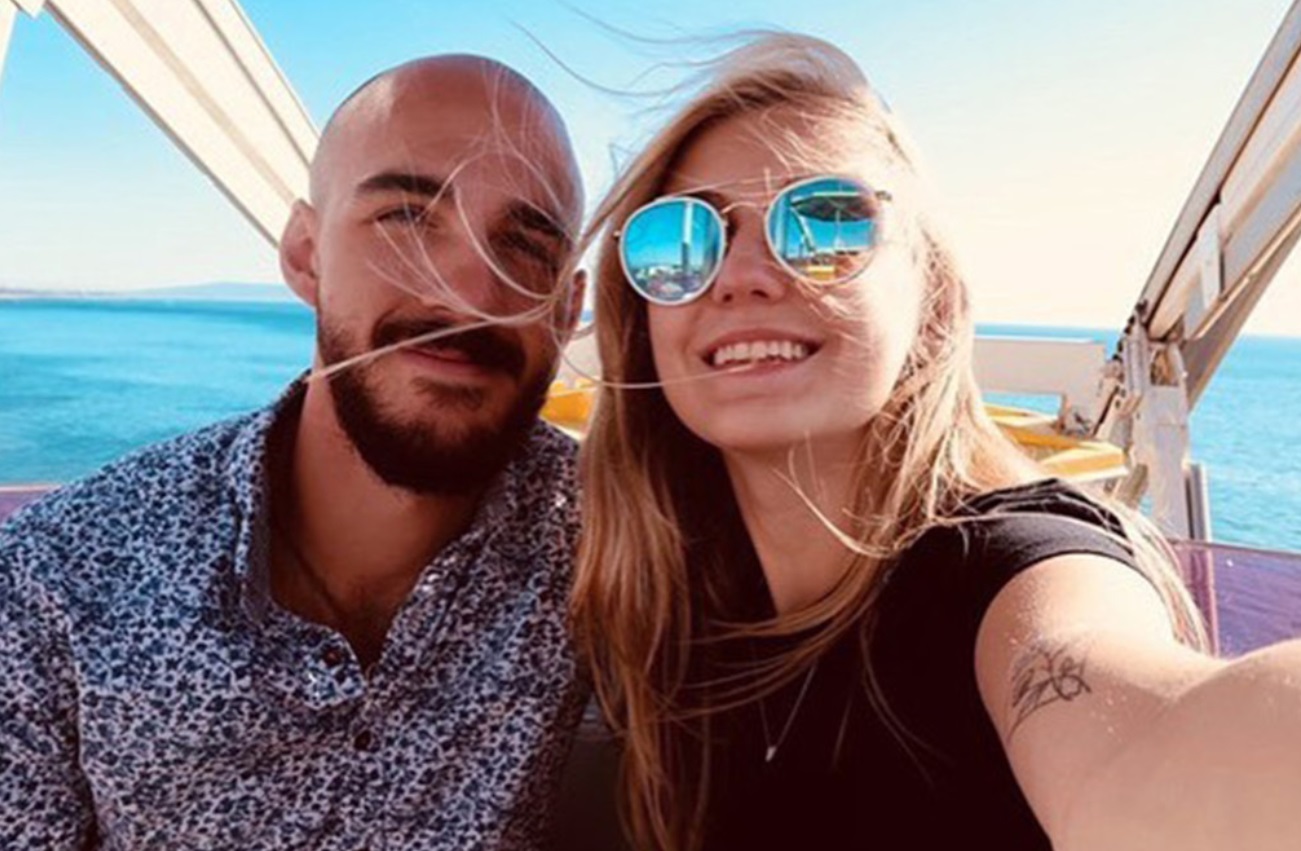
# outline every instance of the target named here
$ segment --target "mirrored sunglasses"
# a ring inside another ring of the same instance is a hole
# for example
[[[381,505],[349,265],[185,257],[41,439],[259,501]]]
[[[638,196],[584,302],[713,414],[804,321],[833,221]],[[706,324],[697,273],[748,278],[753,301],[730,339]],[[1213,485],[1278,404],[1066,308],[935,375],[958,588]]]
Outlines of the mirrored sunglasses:
[[[890,194],[844,176],[818,176],[801,180],[783,189],[770,203],[765,214],[766,241],[775,260],[792,275],[815,285],[833,285],[847,282],[864,271],[878,242],[880,210]],[[658,305],[686,304],[706,293],[718,274],[727,250],[727,228],[723,213],[705,201],[692,196],[671,196],[658,199],[634,211],[618,234],[620,260],[628,282],[641,296]]]

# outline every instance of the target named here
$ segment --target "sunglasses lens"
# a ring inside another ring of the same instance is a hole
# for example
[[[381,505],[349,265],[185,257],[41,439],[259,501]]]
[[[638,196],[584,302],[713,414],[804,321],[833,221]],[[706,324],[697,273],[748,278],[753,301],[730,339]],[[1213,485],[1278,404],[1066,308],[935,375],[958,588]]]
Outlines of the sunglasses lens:
[[[633,287],[651,301],[669,304],[689,301],[699,295],[712,281],[721,260],[723,245],[723,230],[717,214],[703,202],[689,198],[677,198],[656,203],[637,212],[627,221],[620,238],[620,250],[625,272]]]
[[[866,186],[841,178],[828,177],[797,184],[784,191],[774,202],[769,213],[767,225],[769,240],[779,260],[793,273],[813,283],[833,284],[849,280],[865,269],[876,240],[880,202],[878,196]]]

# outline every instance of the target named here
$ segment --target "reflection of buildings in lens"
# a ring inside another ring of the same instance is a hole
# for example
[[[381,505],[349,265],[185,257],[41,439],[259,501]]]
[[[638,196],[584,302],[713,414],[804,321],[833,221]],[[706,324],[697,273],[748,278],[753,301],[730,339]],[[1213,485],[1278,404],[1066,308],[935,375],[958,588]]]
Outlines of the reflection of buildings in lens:
[[[662,279],[655,282],[652,292],[656,297],[669,299],[681,296],[686,289],[680,284],[678,279]]]
[[[672,298],[680,296],[691,288],[694,282],[699,276],[688,266],[684,268],[674,264],[650,266],[638,271],[636,276],[639,286],[645,291],[658,298]]]

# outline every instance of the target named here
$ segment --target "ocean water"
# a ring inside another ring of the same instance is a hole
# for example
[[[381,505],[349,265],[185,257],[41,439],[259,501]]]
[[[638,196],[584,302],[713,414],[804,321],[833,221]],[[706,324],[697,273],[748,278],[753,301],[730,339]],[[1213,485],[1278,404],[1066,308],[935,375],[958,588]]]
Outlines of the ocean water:
[[[86,300],[0,300],[0,485],[70,481],[133,449],[266,404],[310,362],[314,324],[310,312],[294,303]],[[1259,548],[1301,551],[1301,338],[1245,337],[1236,343],[1192,416],[1193,457],[1208,466],[1214,538]],[[1112,340],[1110,332],[999,326],[981,331]]]
[[[86,474],[127,451],[263,405],[310,363],[314,330],[313,315],[295,303],[245,303],[72,299],[0,301],[0,484],[68,481]]]

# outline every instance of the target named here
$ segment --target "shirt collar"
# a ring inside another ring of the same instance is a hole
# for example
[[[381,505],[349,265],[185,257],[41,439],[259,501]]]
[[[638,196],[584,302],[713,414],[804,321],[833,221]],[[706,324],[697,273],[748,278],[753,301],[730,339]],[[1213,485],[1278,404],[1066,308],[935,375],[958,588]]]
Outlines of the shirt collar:
[[[234,436],[225,473],[227,486],[237,513],[237,533],[233,562],[234,577],[241,588],[244,608],[255,621],[262,622],[271,603],[269,579],[269,445],[274,426],[286,415],[294,415],[301,404],[306,385],[306,373],[290,384],[275,402],[247,418]],[[529,558],[534,547],[527,534],[529,527],[542,519],[538,512],[575,512],[576,496],[567,482],[560,485],[544,505],[534,505],[524,498],[532,481],[554,477],[558,471],[545,469],[548,457],[565,450],[560,444],[571,441],[540,420],[532,429],[517,454],[486,491],[467,530],[432,559],[435,564],[453,552],[463,554],[487,545],[511,562]]]
[[[302,401],[306,378],[305,374],[290,384],[272,404],[249,417],[234,438],[226,472],[227,485],[237,512],[237,535],[233,560],[235,578],[243,592],[243,603],[247,612],[257,621],[263,620],[270,602],[269,566],[269,445],[274,426],[285,415],[295,414]]]

